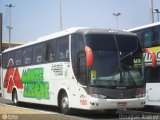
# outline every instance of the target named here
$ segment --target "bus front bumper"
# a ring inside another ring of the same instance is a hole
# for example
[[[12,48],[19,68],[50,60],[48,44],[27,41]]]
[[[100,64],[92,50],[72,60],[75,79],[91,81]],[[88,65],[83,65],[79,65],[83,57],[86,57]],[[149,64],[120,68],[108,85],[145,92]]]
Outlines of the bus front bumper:
[[[126,109],[139,108],[143,108],[145,104],[145,100],[146,100],[144,96],[143,98],[139,98],[125,99],[103,99],[91,98],[88,102],[88,109],[93,110],[108,109]]]

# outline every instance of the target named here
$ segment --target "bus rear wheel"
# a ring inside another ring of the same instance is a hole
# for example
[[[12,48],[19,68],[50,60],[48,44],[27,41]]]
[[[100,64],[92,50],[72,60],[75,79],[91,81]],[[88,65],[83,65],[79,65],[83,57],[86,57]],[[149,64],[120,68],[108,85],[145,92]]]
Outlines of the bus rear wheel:
[[[18,105],[18,97],[17,92],[18,91],[14,90],[12,96],[12,100],[14,104],[14,105]]]
[[[66,92],[63,92],[61,97],[60,104],[60,108],[62,113],[65,114],[70,114],[69,101],[68,96]]]

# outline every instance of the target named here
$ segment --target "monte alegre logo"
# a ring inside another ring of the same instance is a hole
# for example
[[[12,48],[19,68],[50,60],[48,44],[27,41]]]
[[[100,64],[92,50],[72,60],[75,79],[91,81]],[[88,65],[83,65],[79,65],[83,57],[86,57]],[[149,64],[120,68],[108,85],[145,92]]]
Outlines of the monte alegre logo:
[[[24,92],[23,96],[26,97],[34,98],[39,99],[49,99],[50,95],[49,97],[49,86],[48,82],[46,82],[44,81],[43,72],[43,68],[37,68],[29,69],[31,68],[24,70],[23,69],[22,78],[22,82],[24,86]]]

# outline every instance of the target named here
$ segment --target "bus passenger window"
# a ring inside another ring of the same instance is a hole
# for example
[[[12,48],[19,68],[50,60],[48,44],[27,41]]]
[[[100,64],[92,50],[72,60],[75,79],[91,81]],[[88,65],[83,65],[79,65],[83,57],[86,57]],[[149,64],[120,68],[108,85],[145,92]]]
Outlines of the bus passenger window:
[[[26,58],[25,61],[25,63],[26,65],[31,64],[31,59],[30,58]]]
[[[9,52],[8,54],[7,67],[13,67],[15,64],[14,56],[14,52]]]
[[[37,56],[37,63],[43,62],[42,61],[42,56]]]
[[[47,43],[46,44],[46,49],[45,52],[46,50],[45,57],[45,61],[54,61],[55,59],[55,41],[51,41]]]
[[[49,55],[49,61],[53,61],[54,59],[54,55],[55,54],[51,53]]]
[[[66,50],[66,58],[69,58],[69,50]]]
[[[23,53],[23,63],[24,65],[28,65],[31,64],[32,52],[32,47],[26,47],[28,48],[24,48]]]
[[[21,50],[17,50],[16,52],[15,50],[15,65],[18,66],[22,64],[22,51]]]
[[[153,38],[153,33],[152,29],[148,28],[150,29],[146,29],[144,32],[144,39],[143,37],[144,41],[143,39],[144,43],[144,47],[148,47],[152,46],[152,45],[154,41],[151,40],[155,40]]]
[[[7,64],[8,54],[6,53],[2,55],[2,67],[5,68],[7,67]]]
[[[154,28],[154,36],[155,34],[154,38],[156,42],[156,45],[160,45],[160,26],[158,26]]]
[[[69,60],[69,41],[68,37],[63,37],[65,38],[59,38],[57,41],[57,56],[58,60]]]
[[[43,62],[43,44],[39,44],[33,47],[33,63],[39,63]]]
[[[154,83],[159,82],[160,84],[160,76],[159,78],[160,74],[160,67],[159,66],[156,68],[154,68],[150,66],[149,66],[145,68],[145,76],[146,82],[150,83]]]
[[[64,52],[60,52],[59,55],[59,59],[65,59],[65,55]]]

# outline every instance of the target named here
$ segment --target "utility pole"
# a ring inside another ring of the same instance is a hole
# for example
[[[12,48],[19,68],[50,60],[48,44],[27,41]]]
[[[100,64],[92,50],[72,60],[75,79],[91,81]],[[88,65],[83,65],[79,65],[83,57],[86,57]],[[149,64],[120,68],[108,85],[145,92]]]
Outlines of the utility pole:
[[[113,13],[114,16],[116,16],[116,22],[117,29],[118,31],[118,26],[119,28],[118,24],[119,26],[118,21],[118,17],[122,14],[118,12],[117,13]]]
[[[150,23],[154,23],[154,19],[153,10],[153,0],[149,0],[149,4],[150,12]]]
[[[154,11],[155,14],[156,12],[157,16],[157,22],[159,22],[159,16],[160,12],[158,8],[155,8]]]
[[[0,13],[0,55],[2,52],[2,13]],[[1,63],[1,60],[0,62]],[[1,64],[0,65],[1,67]]]
[[[64,29],[63,28],[62,22],[63,24],[62,17],[62,11],[61,0],[60,1],[60,30]]]
[[[10,13],[9,17],[10,15],[9,22],[9,26],[8,24],[7,28],[9,31],[9,49],[11,46],[11,31],[13,27],[11,25],[11,11],[12,7],[16,7],[14,5],[10,4],[6,5],[4,5],[10,9]]]

